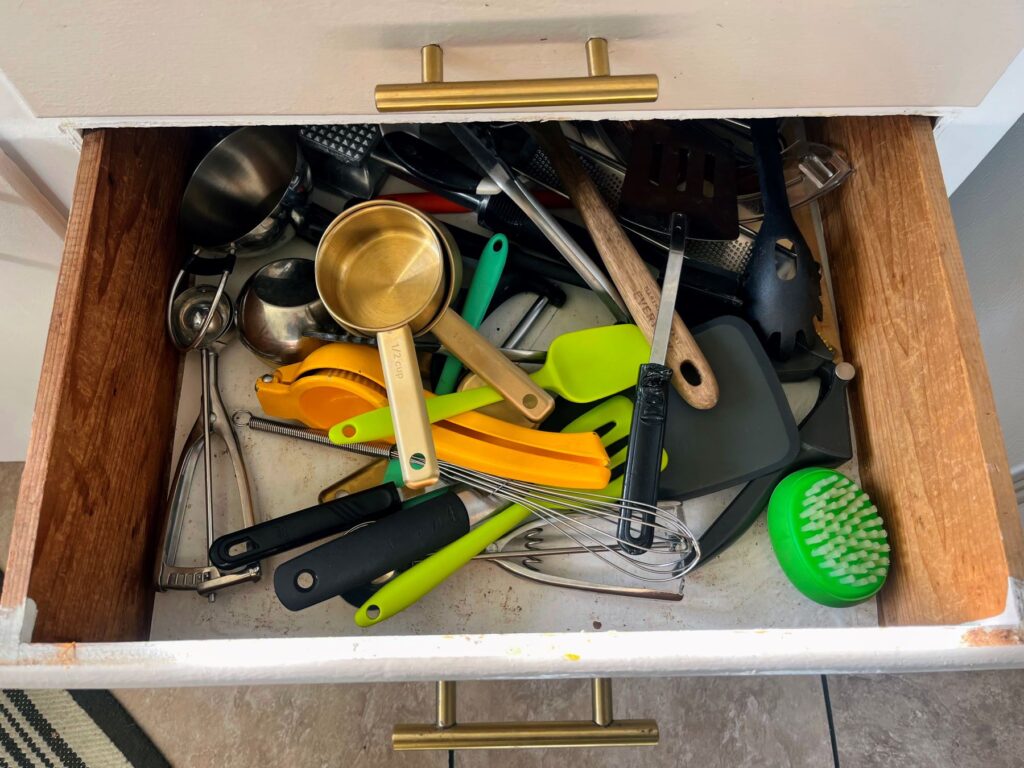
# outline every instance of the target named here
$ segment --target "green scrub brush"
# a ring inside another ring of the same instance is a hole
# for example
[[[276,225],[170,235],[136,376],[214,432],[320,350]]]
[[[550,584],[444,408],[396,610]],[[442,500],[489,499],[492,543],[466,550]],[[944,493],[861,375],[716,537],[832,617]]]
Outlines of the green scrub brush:
[[[774,490],[768,505],[768,527],[772,545],[782,569],[797,589],[812,600],[831,607],[850,606],[870,598],[881,588],[888,573],[890,546],[882,520],[867,494],[853,481],[832,469],[807,468],[788,475]]]

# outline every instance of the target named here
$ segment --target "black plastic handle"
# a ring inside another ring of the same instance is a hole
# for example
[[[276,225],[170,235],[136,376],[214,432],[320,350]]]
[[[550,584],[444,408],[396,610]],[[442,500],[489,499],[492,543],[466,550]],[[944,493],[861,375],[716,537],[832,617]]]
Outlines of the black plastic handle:
[[[448,153],[416,136],[403,132],[385,133],[382,141],[383,147],[374,151],[373,158],[384,165],[392,175],[441,195],[474,211],[479,205],[480,197],[476,192],[482,178],[481,173],[468,167]]]
[[[298,237],[314,245],[318,245],[327,228],[333,223],[338,214],[324,207],[314,203],[308,203],[300,208],[293,209],[291,213],[291,219]]]
[[[236,253],[232,250],[214,255],[207,251],[192,251],[185,260],[182,267],[182,271],[188,274],[199,276],[213,276],[231,272],[235,266],[236,258]]]
[[[457,539],[469,531],[469,516],[463,502],[454,493],[447,493],[384,518],[366,527],[330,541],[279,566],[274,573],[274,584],[277,597],[288,610],[298,611],[367,584],[394,569],[404,568]]]
[[[751,120],[751,131],[760,183],[764,217],[754,241],[743,279],[744,302],[748,318],[759,334],[769,354],[775,359],[786,360],[793,356],[799,344],[811,347],[815,338],[814,317],[821,317],[820,269],[790,211],[778,142],[777,121],[772,118]],[[779,240],[789,241],[793,264],[786,264],[783,257],[776,253]]]
[[[210,547],[209,556],[211,563],[220,568],[229,570],[257,562],[262,559],[346,530],[359,523],[378,519],[401,508],[401,498],[394,483],[388,483],[311,507],[219,537]]]
[[[750,130],[755,152],[755,165],[758,175],[764,213],[776,235],[790,235],[799,231],[790,209],[779,142],[778,121],[773,117],[750,120]]]
[[[640,366],[624,474],[623,498],[630,501],[653,505],[657,503],[661,462],[668,408],[669,385],[673,369],[657,363],[648,363]],[[620,513],[617,536],[624,542],[631,542],[635,547],[623,544],[623,549],[633,554],[639,554],[652,546],[654,533],[652,513],[644,513],[643,518],[646,525],[635,525],[631,508],[623,508]]]
[[[794,464],[769,474],[754,479],[747,483],[718,518],[711,525],[700,538],[701,559],[700,565],[706,564],[732,544],[750,528],[767,506],[775,487],[790,473],[798,468],[795,461]]]

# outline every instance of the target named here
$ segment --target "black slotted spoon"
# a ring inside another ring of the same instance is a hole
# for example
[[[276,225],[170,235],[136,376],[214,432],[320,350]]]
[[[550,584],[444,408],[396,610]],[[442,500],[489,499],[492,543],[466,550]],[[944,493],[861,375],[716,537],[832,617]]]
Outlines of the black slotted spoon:
[[[778,139],[777,121],[773,118],[751,120],[750,125],[760,185],[764,214],[743,275],[742,289],[746,315],[758,333],[770,356],[779,360],[788,360],[799,345],[812,349],[816,336],[814,317],[821,318],[820,269],[794,219],[789,206]]]

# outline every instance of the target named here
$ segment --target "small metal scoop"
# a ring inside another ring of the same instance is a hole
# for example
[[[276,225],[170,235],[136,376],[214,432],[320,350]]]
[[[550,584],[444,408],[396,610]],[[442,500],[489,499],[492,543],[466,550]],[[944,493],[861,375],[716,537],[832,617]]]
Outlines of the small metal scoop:
[[[241,505],[242,529],[256,524],[248,475],[238,440],[219,394],[217,383],[217,354],[212,346],[223,341],[233,326],[233,309],[229,298],[212,285],[199,285],[182,292],[171,302],[169,314],[171,338],[179,349],[189,349],[199,334],[204,335],[198,346],[201,354],[201,390],[200,413],[187,438],[175,471],[160,543],[156,573],[156,588],[161,591],[171,589],[194,590],[213,601],[215,592],[224,587],[260,579],[261,571],[258,563],[232,573],[224,573],[207,561],[207,566],[184,566],[175,564],[180,543],[186,506],[201,453],[205,475],[205,502],[207,550],[215,538],[213,523],[212,452],[212,436],[218,435],[226,445],[233,467]]]

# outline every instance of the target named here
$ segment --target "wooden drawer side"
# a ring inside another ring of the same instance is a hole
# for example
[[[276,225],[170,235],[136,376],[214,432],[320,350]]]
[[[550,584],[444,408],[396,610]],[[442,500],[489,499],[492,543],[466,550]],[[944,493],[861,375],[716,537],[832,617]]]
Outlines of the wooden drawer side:
[[[901,116],[874,118],[845,118],[814,121],[813,134],[847,154],[857,172],[838,194],[823,198],[823,219],[845,355],[859,370],[852,392],[861,476],[886,519],[893,539],[894,554],[892,578],[879,596],[879,615],[884,624],[954,624],[997,615],[1005,609],[1009,576],[1024,576],[1024,544],[1010,474],[953,221],[928,118]]]
[[[20,491],[2,605],[9,608],[23,604],[27,592],[40,608],[33,637],[34,641],[103,640],[147,639],[153,599],[151,572],[157,531],[163,512],[175,407],[179,357],[164,331],[164,301],[181,253],[177,240],[176,209],[186,180],[187,130],[105,130],[85,137],[33,420],[32,434]]]

